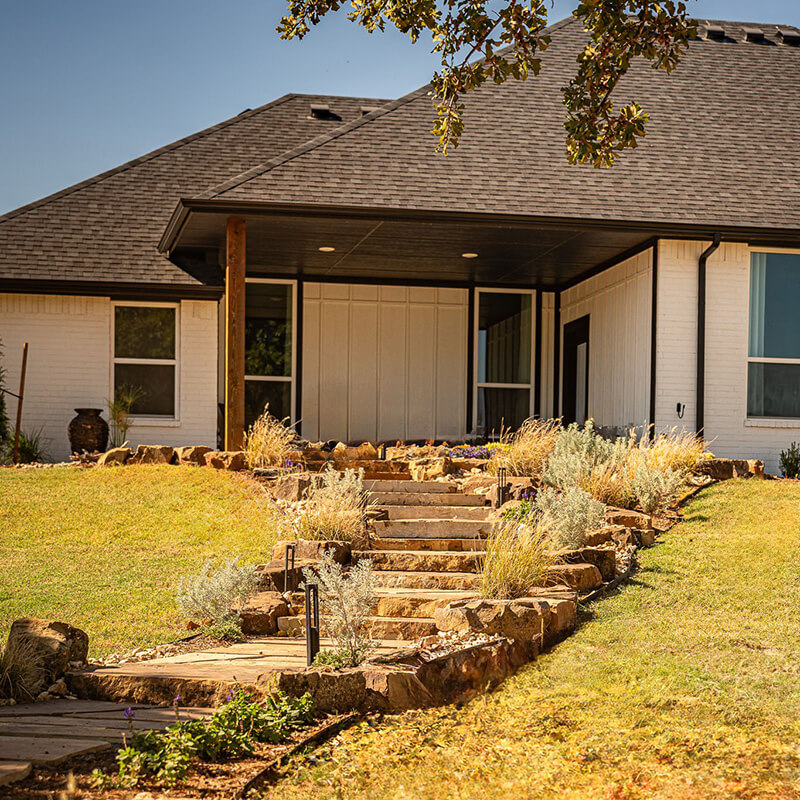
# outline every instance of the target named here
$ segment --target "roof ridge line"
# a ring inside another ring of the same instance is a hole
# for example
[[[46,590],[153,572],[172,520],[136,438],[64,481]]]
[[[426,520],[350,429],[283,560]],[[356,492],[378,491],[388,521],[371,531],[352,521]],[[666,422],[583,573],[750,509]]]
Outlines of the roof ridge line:
[[[359,118],[339,127],[330,133],[321,135],[303,144],[233,177],[227,181],[214,185],[201,194],[195,195],[193,199],[213,199],[225,192],[251,179],[268,172],[275,168],[336,139],[393,111],[418,99],[429,91],[431,82]],[[569,16],[543,28],[542,32],[551,32],[578,21],[575,17]],[[510,45],[498,51],[499,55],[512,49]]]
[[[0,215],[0,225],[30,211],[62,198],[147,162],[230,126],[239,121],[250,118],[298,97],[321,97],[326,95],[307,93],[288,93],[255,108],[243,112],[194,133],[190,134],[102,172]]]

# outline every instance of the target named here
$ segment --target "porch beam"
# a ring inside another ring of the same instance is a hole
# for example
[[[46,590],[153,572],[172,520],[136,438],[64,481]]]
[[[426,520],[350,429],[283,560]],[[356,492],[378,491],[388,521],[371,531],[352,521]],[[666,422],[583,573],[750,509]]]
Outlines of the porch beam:
[[[225,419],[224,442],[225,450],[238,450],[243,447],[245,418],[244,385],[245,359],[245,329],[246,221],[240,217],[229,217],[227,221],[226,246],[225,339]]]

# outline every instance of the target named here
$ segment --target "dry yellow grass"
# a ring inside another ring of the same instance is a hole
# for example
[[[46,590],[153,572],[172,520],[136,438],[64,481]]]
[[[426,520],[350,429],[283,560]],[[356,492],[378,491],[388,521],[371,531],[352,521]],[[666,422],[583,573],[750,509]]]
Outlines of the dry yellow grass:
[[[496,474],[499,467],[505,467],[509,475],[516,476],[540,477],[547,459],[553,451],[561,429],[559,420],[544,420],[528,418],[514,434],[504,434],[502,440],[507,446],[489,462],[488,471],[492,474]]]
[[[291,450],[291,444],[295,436],[295,432],[285,424],[286,420],[281,421],[271,415],[267,406],[261,416],[257,419],[246,433],[244,450],[248,465],[251,469],[272,466],[282,467],[286,465],[288,455]]]

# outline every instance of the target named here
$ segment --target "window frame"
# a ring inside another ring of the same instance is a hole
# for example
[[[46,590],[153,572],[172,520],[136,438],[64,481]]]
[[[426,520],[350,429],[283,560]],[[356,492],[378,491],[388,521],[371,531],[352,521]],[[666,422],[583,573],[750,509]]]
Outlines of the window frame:
[[[290,424],[295,425],[297,421],[296,408],[297,374],[297,349],[298,333],[297,329],[298,283],[297,279],[264,278],[245,276],[245,295],[247,288],[247,284],[273,284],[288,285],[292,287],[291,317],[291,345],[292,351],[290,376],[274,376],[244,375],[244,381],[281,382],[290,382]]]
[[[131,418],[139,425],[173,425],[180,422],[180,373],[181,329],[180,318],[181,304],[177,302],[139,301],[120,301],[112,301],[110,346],[111,362],[109,396],[113,398],[115,387],[116,364],[167,365],[172,365],[174,369],[174,415],[130,414]],[[116,356],[115,345],[116,319],[116,311],[117,307],[172,308],[175,313],[175,357],[171,359],[125,358]]]
[[[746,341],[745,386],[745,425],[755,427],[800,427],[800,415],[793,417],[759,416],[750,414],[748,406],[749,386],[749,365],[752,363],[800,365],[800,358],[778,358],[754,356],[750,356],[750,342],[752,303],[752,274],[753,262],[752,255],[757,254],[777,254],[796,255],[800,259],[800,249],[763,246],[748,246],[747,315],[746,319],[747,331]]]
[[[513,389],[527,389],[529,393],[529,416],[534,415],[535,396],[536,354],[535,350],[536,334],[536,289],[489,287],[476,287],[472,288],[474,293],[473,324],[473,339],[472,346],[473,350],[472,389],[472,432],[477,431],[478,413],[478,397],[480,388]],[[529,295],[531,299],[531,334],[530,351],[531,363],[529,383],[512,383],[478,382],[478,366],[480,311],[480,297],[482,293]]]

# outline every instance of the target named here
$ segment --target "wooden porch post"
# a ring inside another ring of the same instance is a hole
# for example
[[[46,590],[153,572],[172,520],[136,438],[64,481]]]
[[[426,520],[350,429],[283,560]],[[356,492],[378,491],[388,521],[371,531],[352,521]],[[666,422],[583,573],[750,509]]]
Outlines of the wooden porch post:
[[[244,393],[245,329],[246,224],[244,219],[230,216],[227,221],[226,254],[225,345],[225,420],[224,442],[226,451],[242,449],[244,437],[245,411]]]

